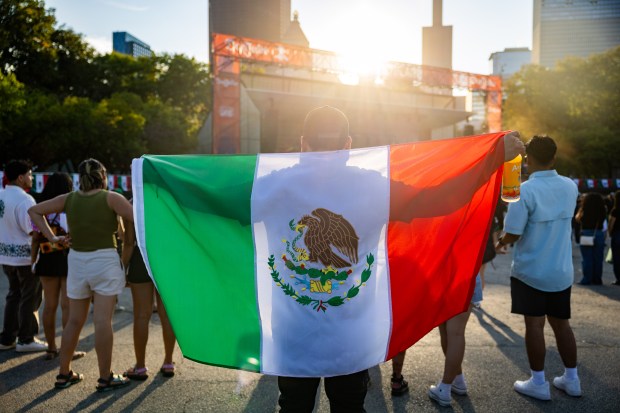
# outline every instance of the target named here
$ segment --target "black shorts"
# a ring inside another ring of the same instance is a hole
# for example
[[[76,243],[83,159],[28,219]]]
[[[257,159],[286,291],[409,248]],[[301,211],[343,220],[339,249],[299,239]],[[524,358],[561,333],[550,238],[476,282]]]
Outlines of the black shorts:
[[[511,276],[511,283],[512,313],[536,317],[548,315],[560,319],[571,319],[570,295],[572,286],[562,291],[554,292],[549,292],[538,290]]]
[[[127,279],[128,282],[133,284],[144,283],[148,283],[152,281],[149,275],[141,254],[139,248],[136,246],[133,251],[128,268]]]
[[[37,276],[67,277],[68,271],[67,249],[62,251],[58,251],[47,253],[39,253],[37,262],[34,271]]]

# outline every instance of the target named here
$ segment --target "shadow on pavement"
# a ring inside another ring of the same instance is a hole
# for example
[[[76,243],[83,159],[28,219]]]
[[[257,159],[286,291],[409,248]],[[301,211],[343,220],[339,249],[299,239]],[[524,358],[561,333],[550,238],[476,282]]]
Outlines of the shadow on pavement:
[[[620,286],[613,285],[609,285],[609,282],[607,280],[603,280],[605,284],[601,285],[588,285],[584,286],[577,284],[573,285],[573,289],[580,288],[589,290],[593,293],[601,295],[611,300],[620,301]]]
[[[482,307],[471,311],[477,318],[480,325],[498,345],[497,348],[503,353],[506,358],[510,360],[524,372],[530,374],[529,364],[523,362],[523,358],[515,352],[515,347],[518,347],[525,351],[524,337],[514,332],[509,326],[486,311]],[[508,341],[508,345],[506,345],[505,341]]]
[[[251,413],[259,411],[268,411],[278,404],[279,393],[277,383],[277,377],[273,376],[263,375],[259,380],[250,397],[245,408],[244,408],[243,413]],[[261,406],[265,406],[262,409]]]
[[[131,391],[131,393],[135,392],[139,392],[139,396],[131,395],[136,398],[126,407],[122,410],[129,412],[132,412],[136,410],[150,394],[154,392],[158,388],[165,384],[168,380],[156,378],[148,384],[149,385],[142,389],[144,382],[138,382],[134,381],[128,386]],[[73,411],[80,411],[80,404]],[[124,392],[124,389],[118,389],[122,392]]]
[[[39,404],[43,404],[57,395],[60,390],[52,388],[38,397],[22,408],[17,412],[22,413],[31,411],[36,408]]]
[[[0,372],[0,382],[8,385],[3,387],[1,394],[7,393],[12,390],[18,388],[50,371],[58,369],[58,358],[50,361],[44,360],[44,351],[40,357],[36,357],[7,370]],[[94,350],[94,333],[81,338],[78,347],[79,350],[89,352]],[[0,353],[0,362],[4,362],[10,358],[26,356],[29,353],[18,353],[13,350],[8,350]],[[132,319],[127,318],[125,319],[116,319],[113,325],[113,330],[116,332],[132,323]],[[30,409],[34,407],[39,403],[33,404],[37,399],[36,399],[28,405]],[[48,400],[49,396],[38,402]],[[50,383],[50,387],[53,387],[53,383]],[[49,393],[46,393],[40,397],[43,397]]]
[[[93,388],[93,393],[76,405],[73,409],[69,410],[69,413],[75,413],[85,411],[87,409],[92,412],[103,412],[111,408],[113,404],[123,397],[130,393],[129,391],[132,387],[133,383],[123,388],[103,393],[98,393]],[[98,406],[92,410],[88,408],[94,404],[98,404]],[[103,398],[107,398],[104,403],[100,403]],[[132,411],[131,409],[126,411]]]
[[[384,385],[384,381],[382,378],[382,373],[379,366],[375,366],[369,369],[370,385],[366,398],[366,409],[369,411],[388,411],[387,404],[384,395],[382,386]],[[409,398],[408,394],[398,398],[393,398],[393,402],[394,412],[403,412]]]

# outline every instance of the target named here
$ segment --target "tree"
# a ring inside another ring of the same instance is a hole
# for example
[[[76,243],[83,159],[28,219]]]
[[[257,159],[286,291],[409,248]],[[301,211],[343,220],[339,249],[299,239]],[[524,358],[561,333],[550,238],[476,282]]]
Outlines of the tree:
[[[24,85],[18,81],[13,74],[5,75],[0,72],[0,108],[3,108],[0,111],[0,147],[5,147],[5,143],[11,132],[9,127],[11,119],[12,119],[19,115],[26,103],[24,92]]]
[[[52,9],[46,10],[43,1],[31,0],[0,0],[0,145],[0,164],[12,158],[30,158],[41,168],[69,160],[75,164],[88,157],[99,158],[112,172],[128,171],[131,159],[145,153],[183,153],[196,151],[198,130],[204,123],[210,108],[210,80],[207,66],[181,55],[167,55],[137,58],[115,53],[98,56],[80,35],[57,25]]]
[[[43,1],[31,0],[1,0],[0,5],[0,69],[5,73],[15,73],[20,81],[24,83],[29,83],[37,82],[41,76],[39,70],[50,67],[54,59],[54,50],[52,46],[51,38],[56,20],[53,14],[46,12]]]
[[[521,131],[526,136],[543,133],[548,134],[558,141],[559,150],[557,166],[562,173],[575,176],[596,177],[607,177],[620,176],[620,136],[617,132],[620,126],[620,114],[617,109],[620,105],[620,49],[618,47],[605,53],[595,55],[587,59],[568,58],[560,62],[552,69],[536,66],[527,66],[511,78],[506,84],[505,123],[507,128]]]
[[[90,63],[94,57],[94,50],[77,34],[62,27],[56,28],[56,20],[53,14],[53,9],[46,10],[43,1],[31,0],[1,0],[0,5],[0,71],[6,74],[13,73],[19,81],[29,86],[64,95],[83,95],[87,84],[91,81]]]

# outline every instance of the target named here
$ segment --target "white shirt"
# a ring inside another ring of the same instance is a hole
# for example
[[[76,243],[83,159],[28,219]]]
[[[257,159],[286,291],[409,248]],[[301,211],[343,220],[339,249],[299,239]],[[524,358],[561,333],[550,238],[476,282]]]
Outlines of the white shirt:
[[[4,190],[0,190],[0,264],[12,266],[21,266],[30,265],[31,261],[31,241],[30,234],[32,231],[32,224],[27,210],[36,203],[33,197],[28,194],[20,187],[13,185],[8,185]]]

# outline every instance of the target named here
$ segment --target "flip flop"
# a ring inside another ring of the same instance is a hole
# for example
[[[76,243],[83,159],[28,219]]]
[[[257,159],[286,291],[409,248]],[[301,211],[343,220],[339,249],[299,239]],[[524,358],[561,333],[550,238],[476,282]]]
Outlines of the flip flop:
[[[175,374],[175,362],[167,364],[163,364],[161,368],[160,369],[160,374],[161,372],[164,377],[173,377]]]
[[[79,374],[75,373],[71,370],[67,375],[59,374],[56,377],[56,381],[54,385],[55,389],[62,389],[66,388],[83,380],[84,378],[83,374]],[[58,380],[63,380],[62,382]]]
[[[85,357],[86,353],[82,351],[76,351],[73,353],[72,360],[76,360]]]
[[[130,379],[121,375],[111,372],[108,379],[104,379],[98,378],[98,383],[96,387],[97,392],[105,392],[117,389],[126,385],[130,383]]]
[[[147,367],[138,368],[134,366],[129,369],[122,374],[132,380],[137,380],[142,381],[147,379],[148,377],[148,373],[147,375],[148,369]]]

